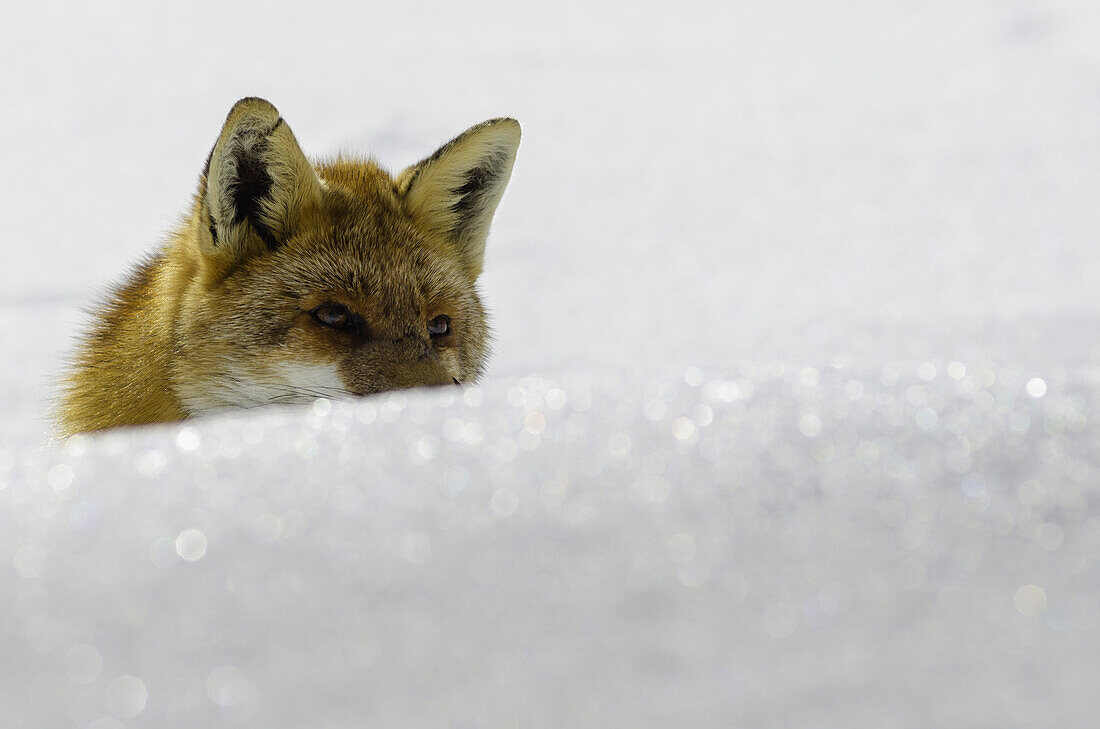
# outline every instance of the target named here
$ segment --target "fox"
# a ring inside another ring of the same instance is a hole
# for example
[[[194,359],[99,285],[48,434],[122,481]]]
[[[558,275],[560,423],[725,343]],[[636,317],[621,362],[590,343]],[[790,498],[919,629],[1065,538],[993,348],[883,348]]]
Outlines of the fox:
[[[360,396],[403,388],[474,383],[482,375],[489,352],[490,330],[478,287],[490,225],[511,176],[521,136],[520,124],[512,117],[495,118],[475,125],[394,176],[372,158],[346,155],[311,162],[274,104],[251,96],[233,104],[203,168],[189,210],[157,250],[136,265],[97,309],[71,357],[55,418],[61,436],[127,426],[174,422],[227,410]]]

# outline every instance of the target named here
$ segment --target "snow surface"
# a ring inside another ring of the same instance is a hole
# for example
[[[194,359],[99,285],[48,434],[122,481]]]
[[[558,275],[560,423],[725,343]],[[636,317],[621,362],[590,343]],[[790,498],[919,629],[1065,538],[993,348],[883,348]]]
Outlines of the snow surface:
[[[1094,688],[1100,653],[1099,261],[1094,246],[1100,227],[1100,6],[1086,2],[772,2],[391,4],[24,4],[0,27],[0,240],[7,263],[0,272],[0,703],[4,727],[260,726],[264,727],[1091,726],[1100,707]],[[88,305],[176,221],[229,105],[245,94],[272,99],[309,153],[368,152],[399,169],[474,122],[507,113],[525,125],[518,161],[490,239],[483,288],[498,338],[482,390],[406,394],[119,433],[44,447],[50,387]]]

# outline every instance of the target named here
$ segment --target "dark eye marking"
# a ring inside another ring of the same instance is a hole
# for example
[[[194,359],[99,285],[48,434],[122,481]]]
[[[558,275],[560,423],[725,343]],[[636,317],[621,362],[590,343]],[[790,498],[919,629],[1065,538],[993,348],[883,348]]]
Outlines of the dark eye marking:
[[[444,336],[450,333],[450,319],[445,315],[438,315],[429,321],[428,325],[428,329],[432,337],[439,337]]]
[[[323,326],[342,331],[356,333],[362,331],[362,319],[348,310],[346,306],[336,303],[330,302],[321,305],[311,312],[313,319]]]

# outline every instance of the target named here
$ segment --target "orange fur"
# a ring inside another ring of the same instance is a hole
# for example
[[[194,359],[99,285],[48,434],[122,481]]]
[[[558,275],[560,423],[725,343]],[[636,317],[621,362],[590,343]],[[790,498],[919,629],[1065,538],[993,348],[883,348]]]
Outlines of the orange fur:
[[[481,372],[488,352],[489,330],[476,287],[489,225],[510,175],[521,132],[513,119],[497,119],[477,125],[395,178],[371,160],[342,158],[310,164],[275,108],[264,100],[248,98],[233,106],[204,171],[189,216],[159,252],[137,267],[94,316],[93,324],[79,345],[58,412],[59,428],[66,433],[176,420],[223,409],[372,393],[396,388],[474,381]],[[448,332],[433,334],[429,326],[438,326],[446,316]],[[339,312],[339,328],[325,314]]]

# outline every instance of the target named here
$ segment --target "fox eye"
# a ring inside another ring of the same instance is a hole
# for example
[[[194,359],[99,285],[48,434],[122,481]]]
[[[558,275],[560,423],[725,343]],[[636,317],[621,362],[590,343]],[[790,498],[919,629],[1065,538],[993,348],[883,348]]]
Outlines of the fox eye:
[[[316,321],[324,326],[340,330],[351,330],[355,328],[354,318],[350,311],[344,306],[336,303],[326,303],[312,311],[312,316]]]
[[[428,327],[430,334],[434,337],[442,336],[448,334],[450,330],[449,325],[450,321],[448,317],[444,315],[438,315],[429,322]]]

